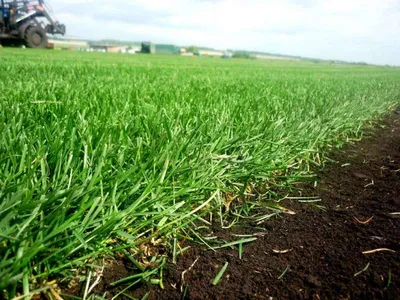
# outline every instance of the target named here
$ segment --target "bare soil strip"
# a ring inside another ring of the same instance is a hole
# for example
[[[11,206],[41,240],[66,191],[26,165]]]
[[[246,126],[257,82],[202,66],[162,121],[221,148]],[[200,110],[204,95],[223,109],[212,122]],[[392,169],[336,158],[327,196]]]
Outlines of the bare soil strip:
[[[301,203],[296,200],[287,200],[284,205],[297,213],[269,220],[260,225],[246,224],[227,231],[213,226],[214,235],[232,240],[232,233],[256,234],[256,241],[243,245],[243,257],[239,258],[238,248],[224,248],[214,252],[194,245],[175,265],[169,264],[164,276],[164,290],[146,286],[127,293],[135,297],[141,297],[151,289],[147,299],[400,299],[400,115],[396,112],[378,126],[375,133],[357,144],[345,146],[343,150],[332,154],[333,162],[318,173],[319,182],[316,188],[313,183],[299,185],[292,196],[318,196],[323,202]],[[123,264],[115,264],[107,272],[99,288],[112,294],[108,283],[130,274]],[[211,283],[227,261],[229,265],[216,286]]]

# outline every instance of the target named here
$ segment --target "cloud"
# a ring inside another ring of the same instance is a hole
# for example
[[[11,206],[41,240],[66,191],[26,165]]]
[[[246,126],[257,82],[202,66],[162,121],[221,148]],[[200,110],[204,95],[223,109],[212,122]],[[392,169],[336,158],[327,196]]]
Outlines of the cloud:
[[[62,1],[48,0],[53,6],[57,17],[67,25],[68,35],[86,38],[113,38],[127,40],[152,40],[156,42],[173,43],[184,45],[193,44],[218,48],[245,49],[287,54],[315,57],[400,65],[400,57],[395,53],[400,53],[400,2],[396,0],[338,0],[334,1],[306,0],[299,1],[293,0],[274,1],[270,0],[172,0],[168,1],[152,0],[66,0]]]

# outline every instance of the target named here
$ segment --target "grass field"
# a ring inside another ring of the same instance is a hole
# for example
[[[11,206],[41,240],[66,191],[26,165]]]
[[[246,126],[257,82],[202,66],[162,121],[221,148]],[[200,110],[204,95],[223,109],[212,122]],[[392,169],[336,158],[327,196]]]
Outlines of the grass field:
[[[206,226],[212,219],[229,227],[225,220],[248,215],[255,206],[268,207],[274,214],[285,210],[273,201],[275,187],[290,188],[291,182],[309,178],[313,168],[323,165],[327,152],[354,138],[360,138],[370,122],[400,104],[400,70],[395,68],[350,66],[278,61],[230,60],[170,56],[123,55],[0,49],[0,288],[9,298],[47,288],[46,281],[68,279],[80,276],[88,292],[97,268],[116,255],[125,257],[137,266],[137,273],[125,280],[129,285],[144,279],[162,285],[162,267],[168,255],[173,261],[182,250],[180,242],[197,234],[191,222],[196,219]],[[263,191],[256,202],[252,196],[258,185]]]

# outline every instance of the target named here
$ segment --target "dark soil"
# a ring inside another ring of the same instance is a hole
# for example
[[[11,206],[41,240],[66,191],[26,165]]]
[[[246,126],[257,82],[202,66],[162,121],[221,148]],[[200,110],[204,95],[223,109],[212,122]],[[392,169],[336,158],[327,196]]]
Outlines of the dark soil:
[[[297,213],[267,220],[257,227],[247,224],[228,230],[222,230],[217,227],[211,228],[218,237],[226,237],[233,232],[238,233],[256,234],[257,240],[243,246],[243,258],[239,259],[237,248],[225,248],[214,252],[195,245],[179,259],[176,265],[169,264],[164,273],[164,290],[156,289],[152,286],[143,286],[130,294],[140,298],[150,289],[149,299],[400,299],[400,215],[391,213],[400,212],[400,115],[395,113],[386,119],[371,136],[356,144],[345,146],[342,150],[332,154],[333,163],[328,164],[324,169],[318,172],[319,183],[316,187],[311,183],[298,186],[293,196],[319,196],[323,201],[314,204],[300,203],[296,200],[286,200],[281,204]],[[211,282],[221,268],[227,261],[229,265],[218,285],[214,286]],[[122,263],[114,272],[122,276],[117,278],[108,272],[113,281],[128,275]],[[365,254],[361,252],[385,247],[391,250]],[[272,250],[291,250],[286,253],[276,253]],[[103,291],[107,290],[107,282],[102,282]],[[367,269],[356,276],[354,275],[364,269],[368,265]],[[185,277],[182,283],[182,273],[186,270]],[[372,217],[366,224],[361,224]]]

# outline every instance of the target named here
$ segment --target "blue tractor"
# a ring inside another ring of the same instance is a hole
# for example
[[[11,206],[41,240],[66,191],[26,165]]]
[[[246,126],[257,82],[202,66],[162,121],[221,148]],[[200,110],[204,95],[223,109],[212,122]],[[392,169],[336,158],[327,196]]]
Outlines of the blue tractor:
[[[48,42],[47,34],[59,34],[63,35],[66,33],[66,29],[65,25],[58,23],[51,15],[51,10],[44,0],[33,1],[29,0],[0,0],[0,44],[15,45],[25,45],[31,48],[44,48],[47,46]]]

